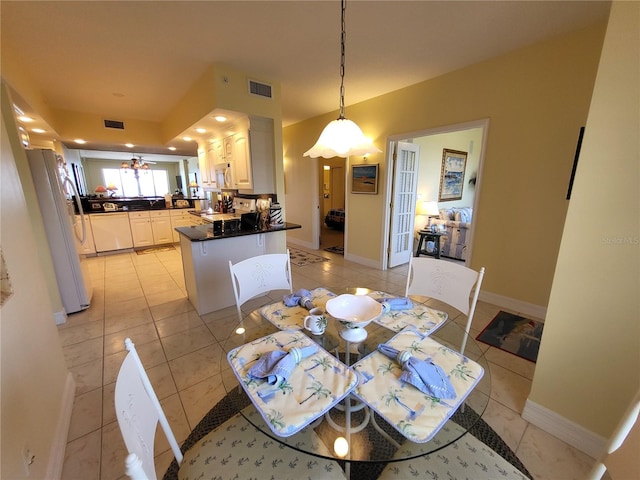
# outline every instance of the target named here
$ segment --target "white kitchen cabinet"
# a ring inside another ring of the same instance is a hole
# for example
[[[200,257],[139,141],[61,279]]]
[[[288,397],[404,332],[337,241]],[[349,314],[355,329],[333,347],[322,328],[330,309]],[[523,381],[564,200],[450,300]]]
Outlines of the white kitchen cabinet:
[[[75,215],[75,223],[76,239],[75,237],[76,248],[79,254],[89,255],[97,253],[94,242],[90,220],[88,215],[84,215],[85,223],[85,240],[82,245],[78,237],[82,238],[82,219],[80,215]]]
[[[134,247],[145,247],[152,246],[154,242],[153,234],[150,217],[148,211],[141,211],[139,212],[129,212],[129,216],[130,228]]]
[[[171,219],[169,211],[163,210],[151,211],[149,213],[154,245],[173,243],[173,231],[171,225]]]
[[[115,213],[93,214],[89,216],[95,244],[96,252],[101,252],[125,249],[131,249],[133,246],[133,242],[128,214],[124,212],[122,213]]]
[[[170,218],[172,234],[172,242],[176,243],[180,241],[179,235],[175,228],[182,227],[186,227],[196,225],[199,219],[198,217],[191,214],[189,210],[172,209],[174,210],[170,210]]]
[[[210,169],[208,157],[207,152],[207,143],[202,143],[204,144],[200,144],[197,150],[198,156],[198,164],[200,172],[200,186],[204,188],[212,188],[211,186],[212,178],[210,174]]]
[[[251,117],[247,125],[237,128],[237,133],[224,139],[225,162],[229,162],[232,168],[233,184],[232,188],[236,189],[243,193],[272,193],[276,192],[275,177],[275,156],[273,119],[261,117]]]
[[[259,117],[250,117],[249,144],[249,149],[250,159],[247,167],[249,170],[252,180],[252,184],[251,189],[253,193],[263,194],[276,192],[274,133],[273,120],[269,118]],[[238,186],[239,190],[245,188]]]
[[[239,190],[253,190],[253,180],[251,160],[251,155],[249,141],[249,131],[243,131],[234,135],[232,141],[232,161],[230,162],[232,166],[234,187]]]
[[[204,162],[199,162],[201,177],[201,186],[205,189],[214,189],[218,188],[216,175],[215,174],[215,169],[216,157],[220,148],[220,142],[215,140],[207,140],[204,146]]]

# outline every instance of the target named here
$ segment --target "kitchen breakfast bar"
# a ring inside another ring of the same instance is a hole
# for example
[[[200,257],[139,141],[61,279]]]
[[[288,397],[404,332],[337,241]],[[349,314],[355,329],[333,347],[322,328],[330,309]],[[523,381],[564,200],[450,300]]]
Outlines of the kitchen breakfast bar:
[[[227,228],[219,229],[216,224],[212,224],[175,228],[179,235],[185,282],[188,298],[200,316],[236,304],[229,269],[229,260],[233,263],[255,256],[270,253],[284,253],[286,246],[286,230],[301,228],[301,225],[286,222],[276,227],[272,226],[260,229],[241,229],[239,224],[229,224]]]

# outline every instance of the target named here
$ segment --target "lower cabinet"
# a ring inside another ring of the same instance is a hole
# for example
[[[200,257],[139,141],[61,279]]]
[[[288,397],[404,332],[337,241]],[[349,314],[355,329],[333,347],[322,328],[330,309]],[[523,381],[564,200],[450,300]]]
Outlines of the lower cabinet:
[[[131,233],[133,240],[133,247],[146,247],[154,244],[153,234],[150,217],[148,211],[143,211],[139,212],[129,212],[129,218]]]
[[[172,242],[176,243],[180,241],[180,237],[177,231],[176,232],[174,228],[191,226],[199,224],[199,217],[192,215],[189,210],[170,210],[170,218],[172,234]]]
[[[157,245],[173,243],[173,231],[171,225],[171,220],[170,213],[164,209],[159,211],[149,211],[150,216],[153,239],[154,244]]]
[[[98,252],[135,248],[140,248],[180,242],[179,235],[174,231],[175,227],[189,226],[199,224],[200,218],[190,214],[188,210],[157,210],[113,213],[93,214],[85,218],[91,218],[91,222],[86,222],[86,229],[87,240],[83,246],[76,240],[78,254],[94,254]],[[75,228],[79,236],[81,235],[80,215],[77,215]]]

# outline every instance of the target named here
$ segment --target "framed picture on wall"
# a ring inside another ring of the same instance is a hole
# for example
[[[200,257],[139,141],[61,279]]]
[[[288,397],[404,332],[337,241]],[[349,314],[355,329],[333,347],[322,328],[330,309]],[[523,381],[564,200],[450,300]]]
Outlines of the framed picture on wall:
[[[377,194],[378,174],[378,168],[379,164],[362,164],[360,165],[352,165],[351,186],[351,193],[366,194]]]
[[[440,183],[439,194],[439,201],[449,201],[458,200],[462,199],[466,163],[467,157],[467,152],[448,149],[443,149]]]

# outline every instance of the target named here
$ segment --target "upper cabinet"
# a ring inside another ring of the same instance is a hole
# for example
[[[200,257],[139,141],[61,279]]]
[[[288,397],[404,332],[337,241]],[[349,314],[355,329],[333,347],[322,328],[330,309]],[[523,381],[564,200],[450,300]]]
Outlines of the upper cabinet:
[[[234,135],[231,141],[233,154],[230,162],[232,166],[234,187],[239,190],[253,190],[252,159],[252,154],[249,143],[249,131],[243,131]]]
[[[276,189],[275,180],[275,160],[273,119],[261,117],[251,117],[244,121],[238,121],[231,129],[227,128],[228,134],[222,138],[210,138],[199,143],[198,153],[200,173],[202,186],[205,190],[217,190],[226,187],[219,182],[216,167],[222,164],[228,164],[225,175],[231,175],[231,183],[227,188],[237,189],[242,193],[275,193]]]
[[[200,145],[199,146],[197,151],[198,153],[198,163],[200,174],[200,179],[201,187],[205,189],[209,188],[213,188],[211,182],[210,168],[207,153],[207,144],[205,143]]]
[[[237,151],[245,152],[245,158],[240,158],[236,168],[239,168],[237,180],[238,190],[247,190],[253,193],[275,193],[276,189],[275,170],[275,157],[273,119],[262,117],[250,117],[249,124],[248,138],[236,140]],[[242,176],[246,177],[246,182],[241,182]]]

